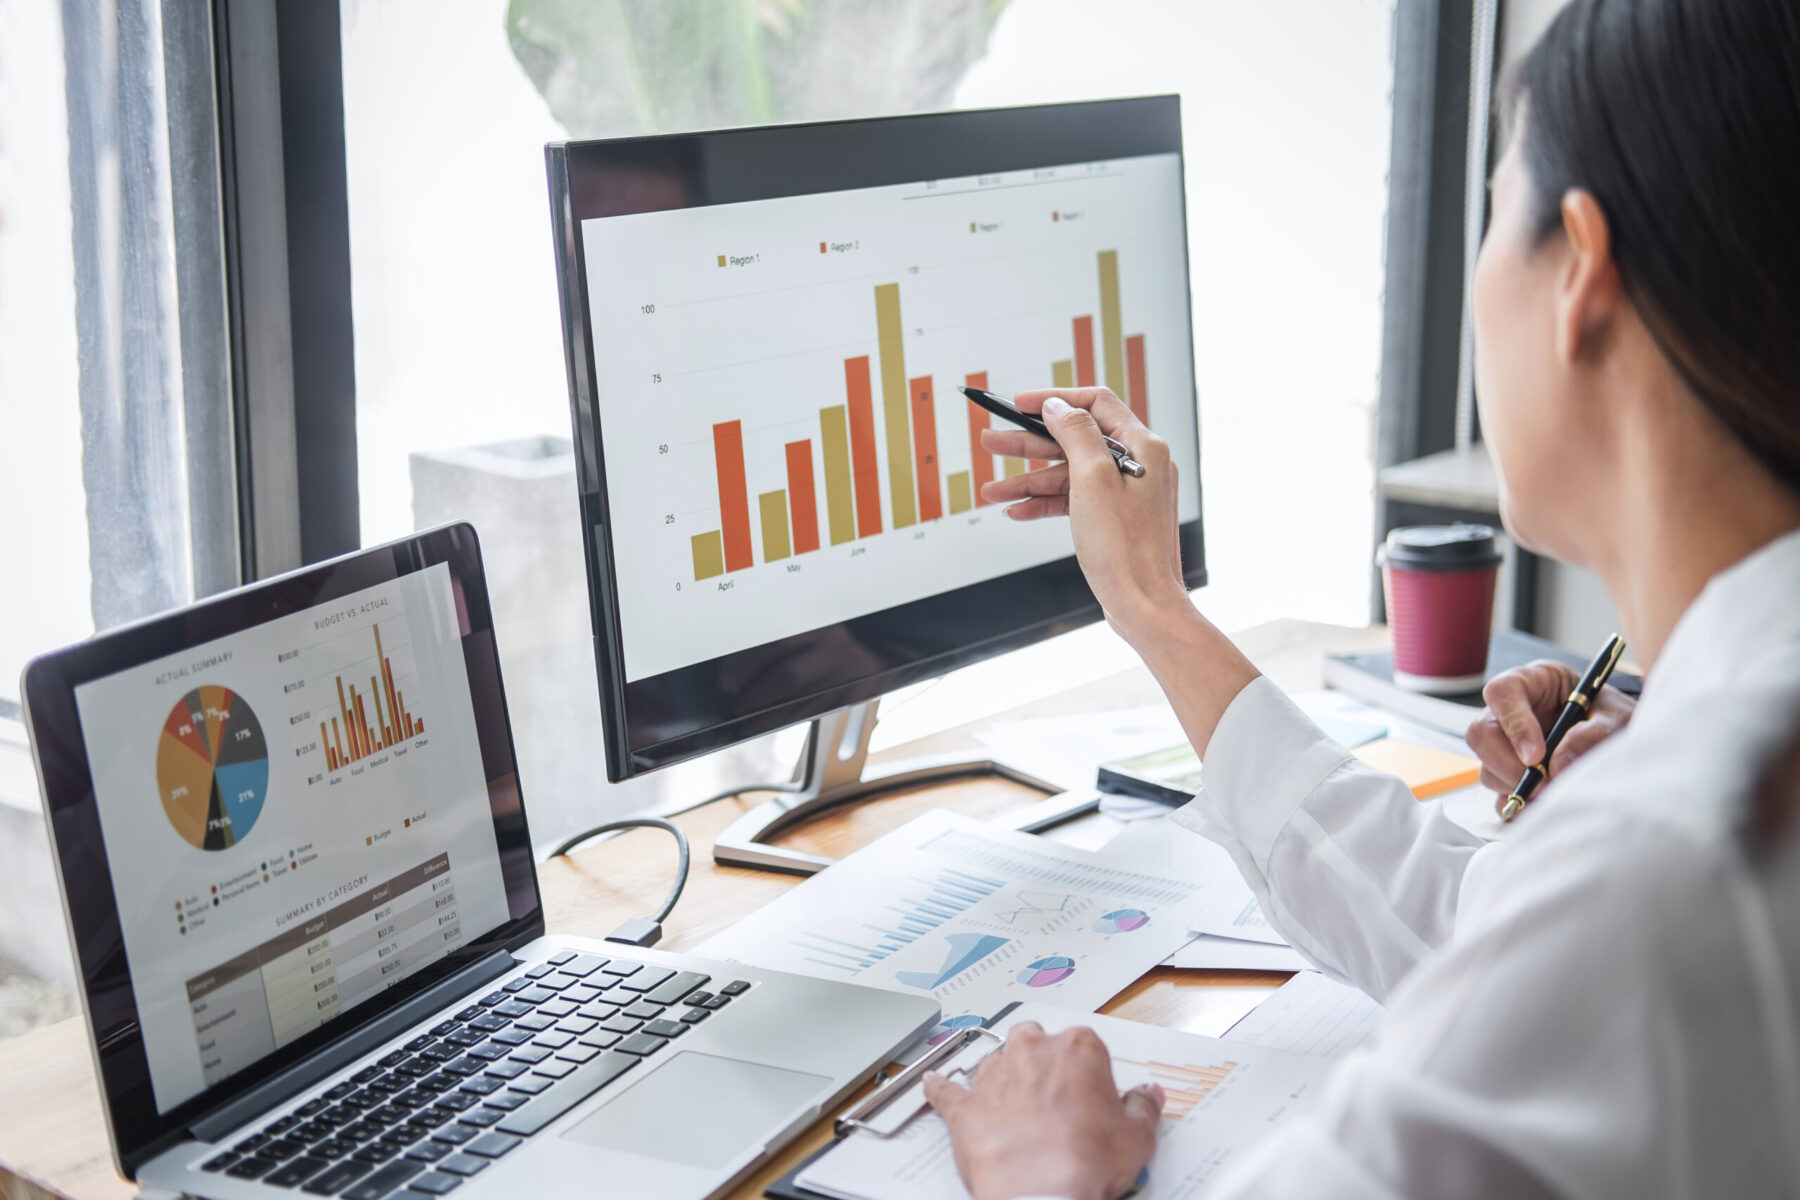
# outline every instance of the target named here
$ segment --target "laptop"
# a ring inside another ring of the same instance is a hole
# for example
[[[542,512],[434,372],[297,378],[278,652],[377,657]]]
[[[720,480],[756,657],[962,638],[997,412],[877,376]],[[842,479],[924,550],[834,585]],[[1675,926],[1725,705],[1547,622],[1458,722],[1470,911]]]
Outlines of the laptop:
[[[931,998],[546,933],[476,531],[459,523],[256,584],[41,657],[25,668],[23,694],[115,1163],[137,1183],[200,1197],[523,1196],[570,1188],[633,1197],[703,1197],[730,1186],[938,1020]]]

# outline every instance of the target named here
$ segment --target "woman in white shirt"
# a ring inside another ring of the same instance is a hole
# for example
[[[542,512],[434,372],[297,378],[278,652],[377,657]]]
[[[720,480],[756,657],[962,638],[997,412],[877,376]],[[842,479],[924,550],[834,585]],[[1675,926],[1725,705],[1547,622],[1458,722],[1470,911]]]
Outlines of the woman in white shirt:
[[[1271,1196],[1764,1196],[1800,1194],[1800,851],[1788,822],[1756,818],[1752,798],[1800,722],[1800,12],[1788,0],[1574,0],[1526,60],[1510,110],[1517,129],[1494,178],[1492,216],[1473,298],[1482,425],[1503,482],[1504,520],[1521,545],[1599,572],[1649,678],[1640,705],[1581,733],[1506,843],[1487,845],[1332,743],[1193,608],[1177,563],[1175,470],[1163,445],[1105,390],[1025,393],[1020,407],[1042,411],[1059,447],[1013,432],[984,435],[992,452],[1068,462],[988,486],[1019,520],[1068,515],[1080,561],[1111,622],[1148,663],[1205,762],[1203,793],[1176,819],[1227,846],[1271,918],[1313,963],[1381,999],[1389,1014],[1377,1041],[1339,1064],[1318,1103],[1274,1132],[1214,1194]],[[928,1079],[975,1200],[1104,1200],[1122,1189],[1151,1155],[1161,1097],[1154,1088],[1117,1097],[1097,1038],[1024,1032],[969,1087]],[[1543,750],[1542,730],[1569,683],[1541,671],[1513,678],[1489,695],[1494,712],[1470,732],[1493,784],[1505,787]],[[1098,435],[1122,439],[1149,470],[1136,481],[1118,474]]]

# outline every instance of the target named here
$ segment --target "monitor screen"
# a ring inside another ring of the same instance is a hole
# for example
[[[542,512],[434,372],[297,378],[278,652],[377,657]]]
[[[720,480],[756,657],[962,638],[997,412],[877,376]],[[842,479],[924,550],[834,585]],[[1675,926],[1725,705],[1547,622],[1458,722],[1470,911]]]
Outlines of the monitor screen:
[[[179,1116],[187,1102],[231,1092],[497,944],[495,939],[536,919],[538,905],[474,535],[465,525],[428,534],[241,591],[39,660],[27,672],[27,695],[105,1078],[122,1149]]]
[[[962,383],[1008,393],[1033,387],[1107,385],[1170,444],[1182,477],[1179,500],[1190,583],[1201,582],[1200,489],[1178,108],[1172,97],[551,147],[572,376],[611,772],[616,779],[818,713],[1094,619],[1099,613],[1076,568],[1066,522],[1013,523],[981,497],[984,483],[1042,465],[988,454],[978,435],[992,420],[955,390]]]

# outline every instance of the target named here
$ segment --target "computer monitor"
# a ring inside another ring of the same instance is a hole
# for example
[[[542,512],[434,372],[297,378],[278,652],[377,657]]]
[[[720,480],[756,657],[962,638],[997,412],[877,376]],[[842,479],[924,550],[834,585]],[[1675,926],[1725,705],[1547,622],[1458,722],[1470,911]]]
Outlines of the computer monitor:
[[[859,776],[873,714],[842,715],[899,687],[1083,626],[1103,616],[1074,558],[1067,522],[1014,523],[981,499],[981,484],[1034,465],[986,454],[978,438],[990,419],[955,390],[964,382],[1009,394],[1029,387],[1107,385],[1167,440],[1180,470],[1180,539],[1187,585],[1205,583],[1179,99],[1170,96],[548,145],[546,152],[608,775],[615,782],[808,719],[833,718],[814,730],[804,797],[778,799],[762,827],[875,783]],[[746,838],[725,837],[721,858],[805,870],[806,856],[745,852]]]

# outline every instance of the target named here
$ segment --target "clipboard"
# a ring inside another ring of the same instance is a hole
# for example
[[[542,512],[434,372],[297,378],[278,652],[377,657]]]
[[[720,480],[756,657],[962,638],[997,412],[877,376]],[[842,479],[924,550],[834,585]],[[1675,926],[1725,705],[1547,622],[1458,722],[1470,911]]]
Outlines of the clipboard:
[[[832,1139],[766,1188],[764,1195],[775,1200],[830,1200],[820,1194],[800,1188],[796,1181],[815,1161],[834,1150],[844,1138],[855,1132],[864,1131],[880,1137],[891,1136],[898,1128],[884,1132],[866,1124],[905,1094],[927,1073],[978,1041],[991,1040],[1004,1045],[1005,1038],[993,1031],[993,1026],[1008,1017],[1020,1004],[1014,1000],[978,1026],[969,1028],[947,1038],[887,1083],[834,1119]]]

